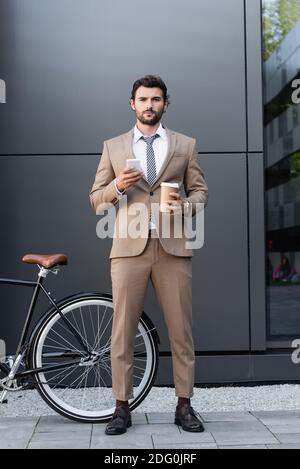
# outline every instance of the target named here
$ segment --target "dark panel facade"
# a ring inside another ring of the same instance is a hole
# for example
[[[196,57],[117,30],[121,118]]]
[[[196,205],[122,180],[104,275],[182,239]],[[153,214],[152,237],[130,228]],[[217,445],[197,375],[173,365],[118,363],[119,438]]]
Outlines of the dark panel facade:
[[[128,102],[133,81],[146,73],[159,73],[168,85],[172,101],[163,122],[170,128],[197,138],[200,164],[204,170],[210,193],[209,202],[205,214],[205,244],[195,255],[193,263],[193,284],[194,336],[197,355],[196,382],[223,382],[252,380],[263,373],[255,373],[250,351],[265,351],[264,273],[264,236],[259,226],[263,221],[263,195],[260,6],[259,0],[172,0],[172,21],[170,21],[170,2],[153,1],[150,9],[136,0],[108,2],[69,0],[40,1],[0,0],[0,38],[4,46],[0,62],[0,76],[7,84],[7,103],[0,106],[0,209],[3,226],[1,233],[1,277],[34,278],[37,269],[20,263],[25,252],[65,252],[69,258],[69,266],[61,269],[59,276],[49,279],[49,288],[58,298],[83,289],[111,292],[109,254],[111,241],[98,239],[96,235],[97,217],[89,206],[88,196],[99,160],[103,141],[126,131],[134,125],[134,116],[129,109]],[[8,353],[14,349],[30,291],[26,290],[11,297],[10,292],[17,287],[0,287],[2,302],[7,313],[0,317],[1,337],[7,338]],[[157,326],[161,341],[160,350],[165,356],[161,360],[157,384],[171,384],[170,351],[164,320],[151,285],[145,301],[145,309]],[[38,315],[48,306],[42,300]]]
[[[132,84],[135,79],[148,73],[159,73],[170,87],[171,104],[168,114],[168,127],[199,138],[199,150],[205,152],[246,151],[245,97],[244,0],[187,0],[172,0],[172,21],[170,21],[170,2],[153,1],[150,8],[136,0],[125,1],[71,0],[38,1],[1,0],[0,28],[5,46],[0,66],[0,76],[7,81],[7,105],[0,109],[0,154],[99,153],[103,140],[124,132],[135,122],[128,104]]]

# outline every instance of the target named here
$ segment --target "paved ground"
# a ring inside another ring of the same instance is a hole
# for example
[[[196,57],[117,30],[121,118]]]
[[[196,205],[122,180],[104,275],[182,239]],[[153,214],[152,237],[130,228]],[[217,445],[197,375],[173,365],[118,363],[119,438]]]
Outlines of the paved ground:
[[[126,434],[119,436],[108,436],[104,434],[105,424],[93,425],[76,423],[59,416],[25,417],[0,417],[0,448],[24,448],[32,449],[53,448],[114,449],[123,448],[136,449],[140,448],[153,449],[201,449],[254,448],[269,449],[300,448],[300,411],[260,411],[258,412],[206,412],[200,413],[206,429],[204,433],[195,434],[182,431],[179,427],[173,424],[173,413],[133,413],[133,426],[129,428]]]

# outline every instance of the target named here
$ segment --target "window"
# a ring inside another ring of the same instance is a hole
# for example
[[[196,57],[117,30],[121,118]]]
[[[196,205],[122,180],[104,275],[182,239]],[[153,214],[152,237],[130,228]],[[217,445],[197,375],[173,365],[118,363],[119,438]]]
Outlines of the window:
[[[294,79],[300,77],[296,58],[300,44],[300,0],[263,0],[263,64],[265,96],[270,96],[269,102],[264,102],[265,147],[266,227],[267,233],[266,264],[268,313],[267,329],[269,341],[285,341],[300,336],[300,146],[294,129],[299,126],[299,105],[293,103],[291,98],[293,91],[291,84]],[[278,136],[273,132],[278,120]]]

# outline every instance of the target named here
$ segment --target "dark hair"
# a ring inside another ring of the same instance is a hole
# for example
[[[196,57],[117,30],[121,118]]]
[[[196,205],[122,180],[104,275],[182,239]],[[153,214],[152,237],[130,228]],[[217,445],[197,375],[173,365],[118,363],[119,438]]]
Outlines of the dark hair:
[[[165,102],[170,103],[169,100],[169,96],[167,92],[167,88],[164,82],[159,75],[147,75],[135,81],[131,93],[131,99],[134,100],[135,98],[136,93],[137,89],[141,86],[152,88],[156,87],[161,89],[163,93],[163,97]]]

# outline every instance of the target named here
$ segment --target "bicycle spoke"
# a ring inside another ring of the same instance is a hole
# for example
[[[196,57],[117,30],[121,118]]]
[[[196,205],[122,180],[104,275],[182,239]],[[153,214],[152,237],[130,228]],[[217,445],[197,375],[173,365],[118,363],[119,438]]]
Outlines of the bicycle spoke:
[[[78,348],[77,348],[73,345],[66,339],[63,337],[58,333],[54,330],[51,331],[51,332],[56,334],[57,335],[70,346],[73,347],[73,350],[78,352],[79,353],[83,356],[86,354],[84,352],[80,352]],[[52,340],[53,342],[57,343],[59,342],[55,341],[56,340],[50,337],[48,337],[48,340]]]
[[[86,332],[85,326],[83,320],[82,312],[82,308],[80,308],[80,312],[81,322],[82,322],[84,335],[85,335],[86,343],[88,343]]]
[[[80,330],[78,329],[78,325],[76,328],[73,323],[72,325],[81,338],[81,339],[86,346],[88,347],[89,345],[87,341],[86,341],[82,335]],[[69,333],[72,337],[73,339],[74,335],[73,332],[69,329],[68,329],[64,323],[60,322],[58,325],[63,329]]]
[[[112,315],[106,327],[100,337],[99,336],[100,335],[103,322],[106,315],[107,309],[104,312],[100,325],[99,326],[99,322],[98,324],[98,332],[97,336],[93,345],[93,350],[97,350],[98,346],[103,335],[103,334],[107,328],[107,327],[111,321],[112,317]],[[98,318],[99,316],[99,310],[98,312]],[[99,339],[97,338],[99,337]]]
[[[90,320],[92,327],[93,331],[93,335],[95,338],[96,332],[94,328],[94,323],[91,310],[90,305],[89,306],[89,312]],[[93,345],[93,349],[94,351],[94,347]]]
[[[101,339],[102,338],[104,333],[106,332],[107,328],[111,322],[112,320],[112,315],[109,321],[105,327],[97,343],[96,344],[95,349],[97,350],[100,343]]]
[[[66,368],[71,368],[71,371],[58,382],[53,387],[54,389],[58,387],[64,380],[65,379],[69,376],[74,372],[77,371],[73,368],[78,365],[75,364],[71,366],[66,366]],[[60,372],[52,378],[48,379],[48,381],[51,381],[52,379],[56,379],[62,375],[65,371],[66,370],[63,370]]]
[[[46,322],[40,334],[36,348],[36,367],[46,367],[51,364],[64,367],[56,370],[40,371],[37,376],[42,397],[48,401],[64,415],[74,417],[78,416],[78,420],[100,419],[110,415],[114,411],[115,401],[112,386],[111,355],[111,333],[113,317],[113,305],[111,300],[88,299],[84,298],[60,308],[62,313],[76,331],[92,353],[89,357],[84,350],[80,350],[72,331],[66,325],[58,313],[53,315],[52,319]],[[134,341],[133,364],[134,399],[144,396],[146,391],[151,384],[155,362],[153,358],[153,349],[151,343],[152,335],[150,330],[141,321]],[[63,359],[69,360],[65,367]],[[76,363],[72,363],[73,358]]]

